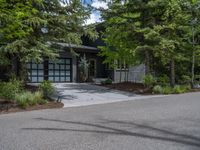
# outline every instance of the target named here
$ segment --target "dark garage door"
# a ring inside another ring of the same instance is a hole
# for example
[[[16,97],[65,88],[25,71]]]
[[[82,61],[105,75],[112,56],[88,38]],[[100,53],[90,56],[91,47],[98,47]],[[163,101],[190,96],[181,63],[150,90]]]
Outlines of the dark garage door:
[[[71,82],[71,78],[72,74],[71,59],[61,58],[63,59],[59,59],[56,63],[52,61],[49,61],[48,66],[48,80],[55,82]]]
[[[28,73],[28,77],[31,83],[32,82],[41,82],[46,79],[47,80],[54,82],[71,82],[72,80],[72,60],[69,58],[61,58],[56,61],[56,62],[49,60],[45,60],[44,62],[40,63],[31,62],[27,64]]]

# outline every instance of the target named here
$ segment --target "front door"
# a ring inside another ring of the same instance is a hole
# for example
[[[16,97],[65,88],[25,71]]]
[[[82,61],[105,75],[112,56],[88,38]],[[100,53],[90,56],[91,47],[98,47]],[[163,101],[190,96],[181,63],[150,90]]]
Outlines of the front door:
[[[89,77],[93,77],[92,78],[96,77],[96,60],[94,59],[90,59],[89,62]]]

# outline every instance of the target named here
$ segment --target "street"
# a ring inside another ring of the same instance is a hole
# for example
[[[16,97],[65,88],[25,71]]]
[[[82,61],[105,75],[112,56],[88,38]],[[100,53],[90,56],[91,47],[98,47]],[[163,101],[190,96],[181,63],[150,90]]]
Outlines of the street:
[[[190,94],[174,95],[154,98],[133,100],[133,101],[120,102],[79,107],[48,110],[43,110],[10,114],[0,115],[0,150],[200,150],[200,93],[188,93]]]

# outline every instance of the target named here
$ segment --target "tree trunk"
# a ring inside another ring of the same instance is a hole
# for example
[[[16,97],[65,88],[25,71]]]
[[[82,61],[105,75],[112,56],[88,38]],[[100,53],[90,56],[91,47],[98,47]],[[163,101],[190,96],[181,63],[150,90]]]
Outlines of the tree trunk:
[[[149,51],[147,50],[145,50],[145,73],[146,75],[150,74],[150,60]]]
[[[193,26],[192,29],[192,62],[191,75],[191,84],[193,89],[194,87],[194,83],[195,69],[195,48],[194,50],[195,42],[194,28]]]
[[[24,62],[19,62],[18,66],[19,64],[18,68],[19,67],[18,77],[20,81],[21,79],[21,81],[26,82],[28,79],[28,72],[26,68],[26,63]]]
[[[120,82],[121,84],[122,76],[122,69],[121,60],[120,62]]]
[[[191,78],[191,83],[193,89],[194,87],[194,80],[195,72],[194,74],[195,66],[195,51],[193,49],[192,56],[192,68],[191,75],[192,73]]]
[[[11,68],[11,72],[9,72],[9,78],[13,76],[17,77],[17,57],[16,56],[12,56],[11,61],[11,66],[12,64]]]
[[[170,83],[171,87],[174,87],[175,85],[175,62],[173,58],[172,58],[170,62]]]

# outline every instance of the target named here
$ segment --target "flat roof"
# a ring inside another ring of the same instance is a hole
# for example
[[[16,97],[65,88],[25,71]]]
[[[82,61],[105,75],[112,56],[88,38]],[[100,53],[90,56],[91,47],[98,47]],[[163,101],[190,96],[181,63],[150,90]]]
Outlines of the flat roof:
[[[61,47],[66,48],[72,48],[76,50],[74,51],[81,52],[93,52],[98,53],[99,51],[99,49],[95,47],[80,45],[72,44],[57,42],[53,43],[50,44],[54,44]]]

